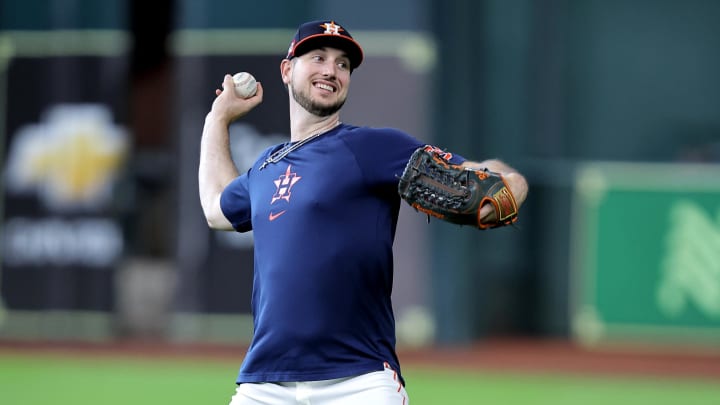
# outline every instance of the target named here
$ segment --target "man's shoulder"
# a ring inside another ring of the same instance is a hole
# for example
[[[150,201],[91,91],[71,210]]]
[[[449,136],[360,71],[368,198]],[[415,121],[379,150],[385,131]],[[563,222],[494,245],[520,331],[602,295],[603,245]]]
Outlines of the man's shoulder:
[[[348,124],[344,124],[340,135],[350,138],[355,138],[354,140],[358,140],[357,138],[401,138],[410,139],[414,137],[399,129],[390,127],[381,127],[359,126]]]
[[[376,158],[387,156],[399,155],[407,160],[412,152],[412,151],[424,144],[416,138],[398,129],[389,127],[383,128],[369,127],[349,126],[343,130],[340,138],[351,152],[357,156],[361,155]]]

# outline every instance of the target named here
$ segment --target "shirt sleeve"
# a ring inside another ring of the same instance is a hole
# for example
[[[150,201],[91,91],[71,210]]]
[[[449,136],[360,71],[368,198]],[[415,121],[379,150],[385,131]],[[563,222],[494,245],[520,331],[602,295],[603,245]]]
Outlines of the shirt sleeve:
[[[251,215],[251,207],[249,190],[248,185],[248,173],[244,173],[232,181],[223,191],[221,195],[220,202],[221,209],[226,218],[229,220],[235,230],[239,232],[246,232],[252,230]]]

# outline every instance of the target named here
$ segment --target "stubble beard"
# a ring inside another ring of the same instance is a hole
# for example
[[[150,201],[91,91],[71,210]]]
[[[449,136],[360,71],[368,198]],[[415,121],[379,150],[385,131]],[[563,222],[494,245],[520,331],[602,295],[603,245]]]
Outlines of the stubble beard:
[[[333,104],[329,105],[322,105],[312,100],[309,94],[298,91],[295,90],[294,86],[290,86],[291,93],[295,101],[308,112],[319,117],[326,117],[332,115],[341,109],[345,102],[346,98],[344,98]]]

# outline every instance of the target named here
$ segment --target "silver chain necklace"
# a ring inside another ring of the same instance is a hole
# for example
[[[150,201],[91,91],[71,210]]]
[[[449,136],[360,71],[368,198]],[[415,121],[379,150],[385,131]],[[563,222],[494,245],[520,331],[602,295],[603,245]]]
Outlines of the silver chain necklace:
[[[331,131],[329,130],[323,132],[319,132],[312,135],[295,143],[289,145],[275,152],[268,157],[264,161],[259,168],[260,171],[265,168],[269,164],[273,164],[279,162],[289,154],[300,147],[325,133]]]

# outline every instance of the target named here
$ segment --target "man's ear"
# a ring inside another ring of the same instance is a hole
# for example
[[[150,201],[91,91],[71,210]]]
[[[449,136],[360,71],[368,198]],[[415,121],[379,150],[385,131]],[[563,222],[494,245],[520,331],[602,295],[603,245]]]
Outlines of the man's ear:
[[[292,66],[293,64],[291,60],[287,59],[283,59],[281,62],[280,67],[281,76],[283,83],[287,86],[290,82],[290,80],[292,72]]]

